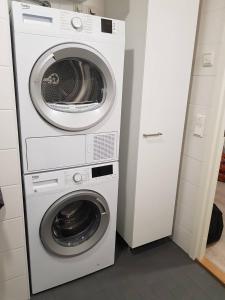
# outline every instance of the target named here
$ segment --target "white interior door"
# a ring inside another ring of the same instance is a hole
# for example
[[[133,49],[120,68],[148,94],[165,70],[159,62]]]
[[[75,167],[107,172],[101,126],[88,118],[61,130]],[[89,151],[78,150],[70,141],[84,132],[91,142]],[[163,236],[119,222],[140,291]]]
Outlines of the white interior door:
[[[163,0],[151,0],[149,3],[149,8],[148,24],[143,91],[142,113],[140,130],[138,162],[134,227],[134,247],[171,235],[172,231],[173,219],[182,141],[191,72],[194,47],[198,13],[199,1],[193,0],[173,0],[168,2]]]

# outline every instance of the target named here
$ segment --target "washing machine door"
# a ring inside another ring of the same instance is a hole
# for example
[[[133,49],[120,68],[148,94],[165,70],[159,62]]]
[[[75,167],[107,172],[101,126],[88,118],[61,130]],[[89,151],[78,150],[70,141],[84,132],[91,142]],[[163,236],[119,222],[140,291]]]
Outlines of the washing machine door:
[[[30,93],[33,104],[42,117],[48,122],[58,128],[70,131],[76,131],[88,129],[101,121],[108,113],[114,104],[116,91],[116,85],[114,75],[110,65],[105,58],[95,49],[85,45],[73,43],[65,43],[52,48],[43,54],[36,62],[32,70],[30,78]]]
[[[54,254],[67,257],[81,254],[89,250],[101,240],[109,225],[110,215],[109,209],[106,201],[103,196],[93,191],[85,190],[72,192],[66,195],[57,200],[47,211],[43,217],[40,227],[40,237],[43,244],[47,251]]]

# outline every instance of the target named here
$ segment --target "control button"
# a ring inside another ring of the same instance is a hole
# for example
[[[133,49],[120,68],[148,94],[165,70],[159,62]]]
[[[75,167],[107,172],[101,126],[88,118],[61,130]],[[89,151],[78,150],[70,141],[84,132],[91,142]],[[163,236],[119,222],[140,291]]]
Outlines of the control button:
[[[79,173],[75,173],[73,177],[74,181],[77,182],[77,183],[82,181],[82,175]]]
[[[73,19],[72,17],[71,23],[74,28],[78,30],[82,28],[82,20],[78,17],[74,17]]]

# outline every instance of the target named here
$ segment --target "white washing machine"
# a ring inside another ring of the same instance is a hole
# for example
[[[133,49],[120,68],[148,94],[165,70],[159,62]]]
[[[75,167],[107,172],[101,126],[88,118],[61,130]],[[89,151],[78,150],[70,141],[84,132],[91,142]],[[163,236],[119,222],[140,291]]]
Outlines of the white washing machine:
[[[80,166],[118,160],[122,90],[125,38],[125,27],[123,21],[112,20],[94,16],[33,5],[17,2],[12,2],[12,29],[14,45],[14,61],[17,83],[17,94],[23,164],[23,172],[27,174],[36,172]]]
[[[109,164],[91,166],[48,172],[39,173],[24,176],[26,202],[28,237],[32,292],[36,293],[64,283],[86,275],[113,264],[114,260],[116,225],[117,195],[118,187],[118,162],[108,163]]]

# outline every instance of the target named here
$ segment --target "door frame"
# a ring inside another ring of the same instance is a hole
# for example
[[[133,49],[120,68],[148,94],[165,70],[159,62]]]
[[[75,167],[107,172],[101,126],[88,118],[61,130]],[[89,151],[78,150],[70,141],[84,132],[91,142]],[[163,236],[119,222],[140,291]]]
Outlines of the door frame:
[[[206,153],[207,163],[204,163],[202,172],[200,185],[198,194],[196,199],[195,214],[193,221],[193,230],[189,253],[190,257],[195,258],[202,259],[205,254],[207,240],[213,205],[215,196],[218,176],[219,169],[224,142],[225,118],[225,58],[222,53],[225,53],[225,30],[224,32],[219,54],[219,68],[218,73],[215,77],[215,91],[213,97],[218,100],[214,108],[212,108],[210,122],[209,137],[206,143]]]

